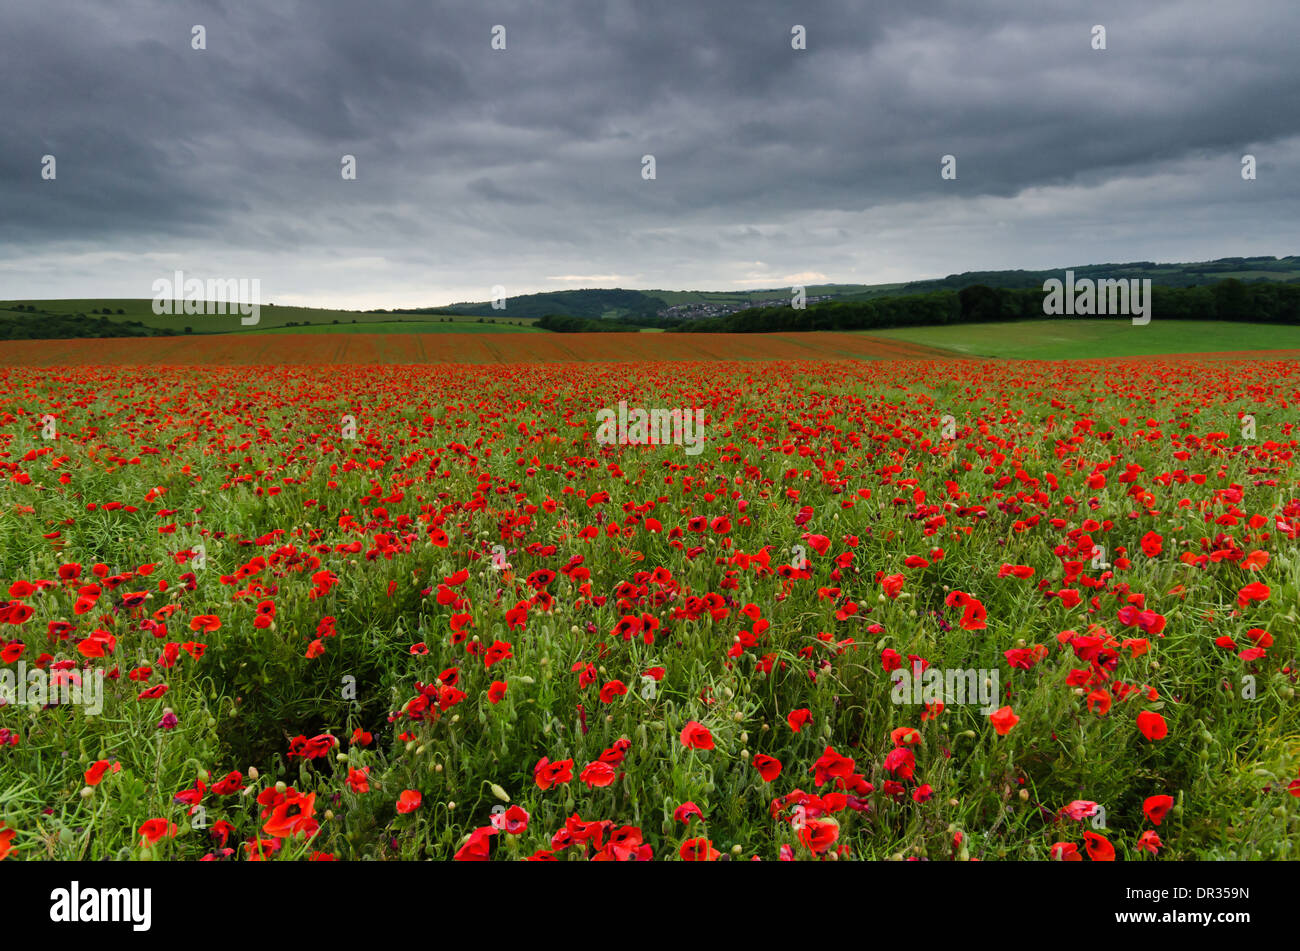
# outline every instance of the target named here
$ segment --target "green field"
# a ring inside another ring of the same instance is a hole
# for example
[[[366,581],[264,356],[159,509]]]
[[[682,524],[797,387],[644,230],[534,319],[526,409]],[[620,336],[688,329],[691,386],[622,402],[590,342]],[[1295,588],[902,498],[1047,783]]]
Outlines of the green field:
[[[1244,324],[1213,321],[1154,321],[1144,326],[1135,326],[1126,318],[1061,318],[1031,321],[920,327],[872,331],[873,335],[929,346],[972,356],[1030,360],[1093,359],[1166,354],[1285,349],[1300,349],[1300,327],[1268,324]]]
[[[154,315],[152,299],[60,299],[55,300],[20,300],[0,301],[0,317],[29,318],[34,315],[13,310],[14,304],[31,304],[39,313],[96,317],[121,322],[137,321],[145,326],[175,331],[179,336],[187,325],[193,334],[257,332],[374,332],[530,332],[533,318],[519,317],[474,317],[445,315],[445,319],[432,315],[414,315],[396,316],[392,314],[262,304],[256,326],[244,326],[237,315]]]

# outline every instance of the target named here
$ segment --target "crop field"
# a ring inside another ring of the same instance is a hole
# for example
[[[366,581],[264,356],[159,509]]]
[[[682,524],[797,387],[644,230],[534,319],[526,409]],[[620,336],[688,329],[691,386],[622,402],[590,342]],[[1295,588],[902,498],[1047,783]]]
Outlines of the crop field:
[[[482,364],[380,365],[391,353],[364,336],[161,341],[53,341],[45,350],[8,346],[0,376],[0,577],[0,859],[856,860],[1295,858],[1300,841],[1300,722],[1296,705],[1300,516],[1300,360],[1152,359],[1109,364],[835,360],[836,340],[797,359],[758,359],[781,338],[701,339],[695,361],[609,362],[661,334],[527,337],[531,355],[490,351],[503,337],[473,337]],[[666,442],[608,421],[637,411],[686,411]],[[190,366],[125,366],[133,345],[156,357],[188,355]],[[341,345],[376,359],[364,365],[326,365]],[[290,363],[285,341],[322,348]],[[384,345],[413,350],[416,335]]]
[[[1031,360],[1111,359],[1175,354],[1290,350],[1300,352],[1300,327],[1257,323],[1182,320],[1176,321],[1155,321],[1143,326],[1134,326],[1130,321],[1056,318],[1048,320],[901,328],[873,332],[873,336],[949,351],[958,356]]]
[[[117,365],[255,365],[387,364],[516,364],[630,361],[707,361],[852,358],[861,360],[960,359],[955,353],[881,337],[847,333],[736,334],[541,333],[400,334],[258,333],[213,336],[199,341],[187,337],[13,341],[0,346],[0,366]]]

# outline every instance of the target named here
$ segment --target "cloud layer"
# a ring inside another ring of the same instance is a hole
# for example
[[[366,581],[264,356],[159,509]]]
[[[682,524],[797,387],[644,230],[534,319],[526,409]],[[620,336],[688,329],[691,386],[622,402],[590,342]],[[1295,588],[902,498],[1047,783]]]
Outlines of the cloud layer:
[[[179,268],[202,277],[257,277],[270,301],[349,307],[417,306],[487,298],[498,283],[514,294],[565,287],[754,288],[805,280],[883,283],[975,269],[1296,253],[1300,201],[1300,65],[1293,52],[1300,12],[1293,0],[1256,0],[1247,6],[1204,2],[1068,2],[924,2],[573,0],[439,4],[426,0],[205,2],[122,0],[112,5],[49,0],[7,11],[0,86],[6,90],[0,175],[0,297],[150,297],[152,281]],[[1258,157],[1258,181],[1241,180],[1244,153]],[[940,156],[956,156],[957,180],[940,178]],[[57,179],[41,180],[42,156],[56,156]],[[342,155],[356,156],[357,180],[341,178]],[[793,25],[806,27],[807,50],[791,49]],[[1092,26],[1105,25],[1107,50],[1092,49]],[[206,50],[191,49],[193,25],[205,27]],[[491,49],[494,25],[505,26],[505,50]],[[645,154],[655,156],[656,179],[641,177]]]

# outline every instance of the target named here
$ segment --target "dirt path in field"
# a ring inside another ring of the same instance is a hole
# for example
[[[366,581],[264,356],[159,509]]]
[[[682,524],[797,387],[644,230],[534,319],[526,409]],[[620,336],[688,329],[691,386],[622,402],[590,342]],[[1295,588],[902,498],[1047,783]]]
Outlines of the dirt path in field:
[[[22,341],[0,342],[0,366],[115,365],[172,365],[493,364],[596,362],[860,359],[865,360],[943,360],[970,359],[944,350],[862,334],[817,332],[778,334],[605,333],[584,334],[280,334]]]

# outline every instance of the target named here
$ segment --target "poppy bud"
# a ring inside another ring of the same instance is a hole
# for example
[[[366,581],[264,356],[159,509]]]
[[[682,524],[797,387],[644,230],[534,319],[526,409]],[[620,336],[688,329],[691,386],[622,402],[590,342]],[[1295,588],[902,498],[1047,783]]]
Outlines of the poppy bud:
[[[257,780],[259,777],[259,773],[258,769],[254,766],[250,766],[248,770],[248,775],[251,780]]]
[[[86,799],[93,797],[94,793],[94,787],[90,786],[85,786],[80,791],[81,798]]]

